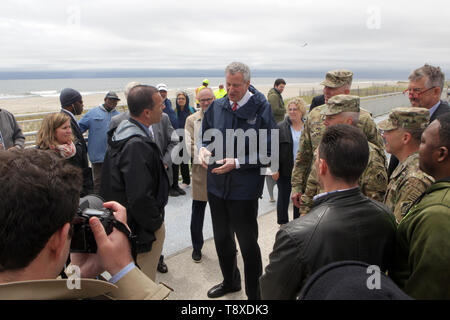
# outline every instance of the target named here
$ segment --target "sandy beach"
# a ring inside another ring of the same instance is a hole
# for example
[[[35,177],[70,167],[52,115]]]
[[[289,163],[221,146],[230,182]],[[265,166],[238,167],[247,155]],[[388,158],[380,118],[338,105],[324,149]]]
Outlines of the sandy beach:
[[[18,98],[6,99],[0,100],[0,108],[5,109],[11,112],[15,115],[19,115],[29,113],[34,113],[58,111],[60,107],[59,97],[55,96],[56,97],[40,97]],[[298,96],[310,90],[314,90],[317,94],[321,94],[323,87],[319,83],[297,84],[289,84],[288,82],[282,95],[284,99],[287,99]],[[84,108],[87,109],[91,108],[103,103],[104,98],[104,94],[91,94],[83,96]],[[365,88],[374,85],[396,85],[397,81],[371,81],[369,82],[354,82],[351,88]],[[268,85],[263,86],[254,86],[260,91],[266,95],[272,86]],[[127,104],[123,92],[117,92],[121,100],[118,105],[120,111],[120,105]],[[168,97],[171,99],[175,98],[176,90],[168,90]],[[192,96],[194,92],[187,92]],[[213,86],[213,90],[218,89]]]

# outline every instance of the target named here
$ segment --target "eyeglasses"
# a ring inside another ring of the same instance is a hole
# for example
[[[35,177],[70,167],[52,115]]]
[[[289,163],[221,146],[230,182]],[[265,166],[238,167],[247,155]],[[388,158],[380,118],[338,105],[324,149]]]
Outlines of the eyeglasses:
[[[429,91],[435,88],[435,86],[432,87],[423,91],[419,91],[422,89],[418,88],[407,89],[403,91],[403,94],[408,96],[410,95],[419,97],[420,96],[428,91]]]
[[[208,98],[206,99],[200,99],[199,102],[204,103],[209,102],[213,100],[213,98]]]

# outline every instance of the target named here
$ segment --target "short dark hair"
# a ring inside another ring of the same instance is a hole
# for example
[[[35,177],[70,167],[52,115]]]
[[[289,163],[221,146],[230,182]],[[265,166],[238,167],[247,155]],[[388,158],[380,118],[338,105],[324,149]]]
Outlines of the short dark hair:
[[[274,85],[274,87],[276,87],[280,85],[281,84],[287,85],[286,84],[286,83],[284,79],[280,78],[278,79],[276,79]]]
[[[439,133],[440,146],[441,145],[447,147],[450,151],[450,112],[448,112],[436,117],[440,124]]]
[[[420,144],[422,134],[425,129],[407,129],[405,128],[404,130],[409,133],[410,133],[412,138],[415,143]]]
[[[366,136],[362,132],[358,127],[345,124],[337,124],[327,128],[319,146],[319,158],[324,159],[328,166],[331,174],[335,177],[348,183],[352,183],[356,182],[364,171],[368,163],[369,155],[369,148]]]
[[[79,204],[79,197],[82,184],[81,170],[55,155],[53,151],[48,151],[32,148],[21,150],[0,151],[0,272],[7,270],[18,270],[28,266],[42,250],[52,235],[66,223],[72,221]]]
[[[148,109],[152,110],[154,106],[153,95],[156,93],[160,93],[156,87],[145,85],[137,85],[132,88],[129,92],[127,98],[127,102],[130,114],[133,116],[137,117],[141,114],[144,109]]]

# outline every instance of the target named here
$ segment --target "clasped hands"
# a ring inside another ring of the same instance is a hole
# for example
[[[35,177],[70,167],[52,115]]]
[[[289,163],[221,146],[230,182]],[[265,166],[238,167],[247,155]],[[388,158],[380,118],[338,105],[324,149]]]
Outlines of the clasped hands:
[[[211,172],[217,174],[224,174],[236,168],[236,162],[234,158],[227,158],[220,160],[216,161],[216,164],[222,164],[222,166],[212,169]],[[211,152],[204,147],[202,147],[199,151],[199,159],[202,165],[205,169],[208,167],[209,159],[211,155]]]

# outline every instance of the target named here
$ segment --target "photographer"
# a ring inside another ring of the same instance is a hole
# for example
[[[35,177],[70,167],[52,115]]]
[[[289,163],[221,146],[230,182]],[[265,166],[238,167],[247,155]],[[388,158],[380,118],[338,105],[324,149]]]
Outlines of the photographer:
[[[79,194],[81,187],[81,171],[66,162],[59,159],[47,151],[33,149],[0,151],[0,241],[0,299],[78,299],[99,297],[117,299],[165,299],[171,291],[162,285],[157,285],[147,277],[134,265],[130,250],[130,244],[125,234],[115,229],[108,235],[98,218],[92,217],[89,221],[97,246],[97,254],[71,253],[72,266],[76,266],[79,271],[79,284],[74,288],[68,284],[72,276],[67,279],[57,279],[68,257],[73,233],[73,221],[79,205]],[[116,219],[126,224],[126,209],[117,202],[108,202],[103,206],[112,210]],[[109,282],[90,279],[99,275],[106,270],[113,276]]]

